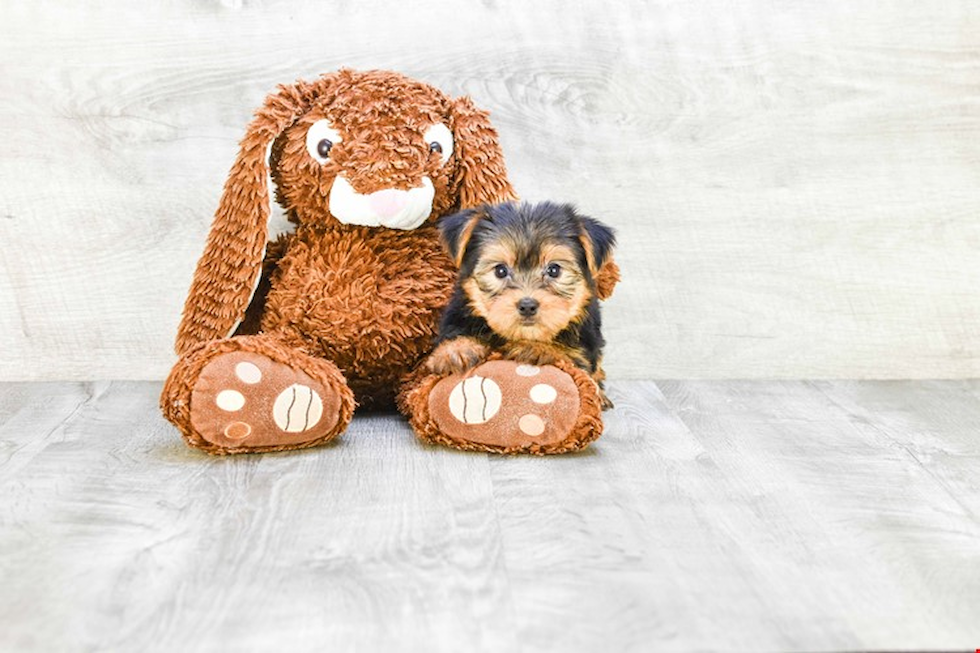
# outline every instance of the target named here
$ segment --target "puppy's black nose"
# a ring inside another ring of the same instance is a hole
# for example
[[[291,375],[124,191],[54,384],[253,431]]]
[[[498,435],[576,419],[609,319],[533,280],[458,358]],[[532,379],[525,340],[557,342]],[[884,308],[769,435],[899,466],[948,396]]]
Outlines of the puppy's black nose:
[[[525,297],[520,300],[517,305],[520,315],[526,318],[535,316],[539,307],[539,302],[531,297]]]

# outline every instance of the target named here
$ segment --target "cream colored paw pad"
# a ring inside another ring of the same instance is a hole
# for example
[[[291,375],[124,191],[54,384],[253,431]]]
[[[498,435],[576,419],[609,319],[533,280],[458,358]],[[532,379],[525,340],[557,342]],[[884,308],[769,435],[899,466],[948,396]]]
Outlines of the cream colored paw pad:
[[[541,435],[545,429],[545,424],[542,418],[533,414],[526,414],[519,419],[518,424],[521,431],[528,436],[535,437]]]
[[[224,432],[225,436],[232,440],[241,440],[251,435],[252,429],[249,424],[242,422],[232,422],[225,427]]]
[[[515,369],[515,373],[520,376],[525,377],[531,377],[535,376],[539,374],[541,370],[539,367],[531,365],[525,364],[519,364]]]
[[[226,389],[219,392],[215,397],[215,403],[220,409],[229,412],[235,412],[240,410],[245,404],[245,398],[241,393],[235,390]]]
[[[541,404],[549,404],[554,402],[557,397],[557,390],[552,386],[545,384],[537,384],[530,389],[529,396],[534,403]]]
[[[308,386],[300,384],[292,384],[281,392],[277,397],[273,405],[273,418],[277,426],[285,432],[294,433],[302,432],[313,428],[319,421],[323,413],[323,405],[320,396]]]
[[[457,384],[450,394],[448,400],[450,413],[459,421],[465,424],[482,424],[493,418],[500,411],[502,395],[499,385],[491,379],[480,376],[472,376]]]
[[[259,383],[262,378],[262,373],[258,366],[250,362],[244,361],[238,363],[235,367],[235,373],[238,379],[247,384],[252,385]]]

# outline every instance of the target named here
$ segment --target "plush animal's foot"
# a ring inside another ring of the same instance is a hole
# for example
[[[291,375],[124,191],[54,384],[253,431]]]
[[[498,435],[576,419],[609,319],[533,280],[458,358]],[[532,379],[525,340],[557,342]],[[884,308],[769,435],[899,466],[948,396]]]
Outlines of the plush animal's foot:
[[[441,377],[433,375],[423,379],[403,398],[402,405],[419,437],[428,442],[464,449],[508,453],[552,454],[577,450],[586,446],[602,433],[601,404],[598,387],[587,374],[571,365],[537,366],[506,360],[491,360],[465,373]]]
[[[318,360],[285,348],[261,335],[220,341],[189,356],[190,360],[179,362],[165,388],[162,400],[165,414],[180,428],[189,444],[212,453],[233,453],[293,449],[325,443],[341,432],[350,421],[354,405],[353,396],[338,369],[330,361]]]
[[[212,444],[228,448],[297,445],[321,438],[336,426],[340,413],[340,398],[329,385],[299,370],[252,352],[237,351],[217,356],[203,368],[191,394],[191,425],[195,431]]]

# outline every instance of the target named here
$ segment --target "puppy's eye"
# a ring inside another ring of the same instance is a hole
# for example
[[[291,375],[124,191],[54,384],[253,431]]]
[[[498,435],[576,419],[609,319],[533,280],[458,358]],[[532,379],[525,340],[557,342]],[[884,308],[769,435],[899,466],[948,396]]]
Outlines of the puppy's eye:
[[[323,119],[311,125],[306,135],[306,144],[308,152],[313,159],[322,164],[328,160],[331,149],[342,140],[341,136],[338,131],[331,127],[327,120]]]
[[[495,276],[499,279],[503,279],[509,276],[509,268],[504,264],[497,264],[494,268],[494,272]]]
[[[454,141],[452,133],[449,128],[442,124],[435,124],[428,128],[424,134],[424,139],[430,152],[438,153],[442,164],[446,163],[452,155],[454,146]]]
[[[546,271],[547,276],[551,278],[557,278],[561,275],[562,269],[559,263],[552,263],[547,266]]]

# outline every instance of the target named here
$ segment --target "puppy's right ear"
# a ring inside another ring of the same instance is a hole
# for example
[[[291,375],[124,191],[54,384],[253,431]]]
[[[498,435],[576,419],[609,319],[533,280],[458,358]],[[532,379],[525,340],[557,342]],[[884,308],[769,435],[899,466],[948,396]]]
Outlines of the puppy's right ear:
[[[199,260],[185,305],[175,344],[176,351],[180,356],[201,342],[229,336],[241,321],[257,283],[267,240],[267,224],[270,212],[269,170],[268,159],[270,146],[277,137],[310,109],[314,101],[332,88],[340,72],[332,75],[326,75],[311,83],[300,81],[290,86],[280,86],[257,111],[240,144],[240,150],[228,176],[219,205],[214,217],[204,251]]]
[[[442,242],[457,267],[461,266],[468,245],[474,231],[479,222],[486,217],[485,207],[480,207],[473,209],[469,209],[441,218],[438,223]]]
[[[607,299],[612,293],[620,278],[619,269],[612,256],[612,251],[616,243],[615,232],[610,227],[590,217],[576,214],[578,219],[581,231],[580,238],[591,274],[596,283],[596,288],[599,299]]]
[[[615,233],[611,228],[597,220],[587,216],[577,215],[581,230],[580,240],[585,251],[590,270],[594,276],[605,265],[611,254],[616,242]]]

